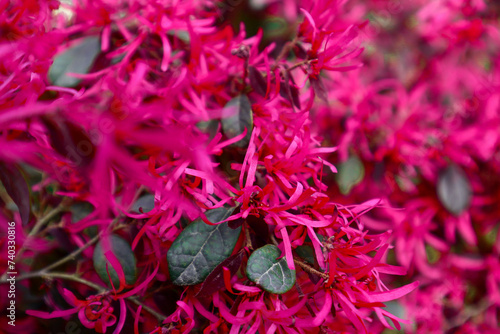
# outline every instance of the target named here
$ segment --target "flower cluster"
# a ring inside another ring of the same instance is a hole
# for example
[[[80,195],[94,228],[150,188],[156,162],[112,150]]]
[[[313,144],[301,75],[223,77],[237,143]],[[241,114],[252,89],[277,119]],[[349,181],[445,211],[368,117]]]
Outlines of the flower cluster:
[[[321,134],[338,143],[338,154],[329,158],[347,178],[347,183],[339,179],[337,190],[344,194],[344,201],[351,203],[367,200],[375,195],[384,199],[391,209],[378,210],[365,219],[366,227],[373,231],[394,230],[391,239],[395,246],[392,257],[409,271],[404,280],[419,280],[421,284],[417,292],[404,300],[409,318],[415,323],[406,327],[408,332],[428,333],[455,332],[495,332],[498,328],[498,260],[500,253],[498,230],[498,173],[500,169],[499,102],[498,87],[500,50],[499,45],[498,5],[481,1],[386,2],[356,1],[352,9],[368,11],[373,26],[365,35],[364,67],[361,71],[346,73],[347,78],[331,97],[335,104],[321,109],[317,116]]]
[[[220,333],[371,333],[392,329],[429,332],[458,328],[465,332],[495,330],[500,302],[498,216],[495,200],[500,197],[495,176],[500,168],[498,94],[495,89],[499,38],[496,18],[482,1],[418,1],[406,5],[388,1],[348,0],[282,1],[144,1],[138,0],[0,1],[0,178],[5,190],[0,190],[1,251],[7,253],[6,221],[16,221],[16,258],[1,260],[2,274],[13,261],[18,269],[18,317],[14,328],[0,320],[6,333],[64,331],[71,324],[100,333]],[[6,274],[0,278],[0,290],[6,289]]]

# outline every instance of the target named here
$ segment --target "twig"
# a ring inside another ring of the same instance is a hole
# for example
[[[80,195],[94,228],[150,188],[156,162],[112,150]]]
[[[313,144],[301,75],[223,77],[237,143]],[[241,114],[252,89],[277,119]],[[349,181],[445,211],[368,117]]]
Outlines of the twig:
[[[128,297],[125,299],[127,299],[139,306],[142,306],[142,310],[143,309],[147,311],[155,317],[161,323],[168,317],[156,311],[150,307],[146,305],[140,301],[135,297]]]
[[[80,248],[74,251],[63,258],[40,270],[40,272],[45,273],[71,260],[75,260],[77,256],[81,253],[86,249],[99,240],[99,239],[103,233],[103,231],[101,231],[101,232],[91,239],[84,245]]]
[[[60,204],[46,215],[40,219],[38,221],[33,227],[32,229],[26,238],[25,241],[17,253],[16,257],[14,262],[19,259],[26,249],[26,247],[31,238],[39,232],[45,224],[46,224],[54,217],[58,214],[66,209],[66,207],[67,201],[63,200]]]
[[[325,280],[326,281],[328,281],[329,277],[329,275],[325,273],[319,271],[310,266],[303,262],[299,260],[294,259],[294,263],[298,265],[305,271],[311,274],[313,274],[319,276]]]
[[[246,244],[245,246],[249,248],[251,250],[253,250],[253,247],[250,235],[249,227],[248,224],[245,224],[244,227],[245,236]]]
[[[297,281],[295,285],[299,295],[299,297],[301,297],[309,299],[309,297],[305,295],[300,287],[299,283]],[[306,304],[305,302],[306,307],[308,310],[311,316],[314,317],[316,316],[316,314],[312,308],[309,302],[309,300],[306,300]]]
[[[484,313],[492,304],[487,299],[483,299],[480,303],[467,307],[455,317],[448,323],[448,330],[462,326],[464,324],[470,320]]]
[[[63,258],[40,270],[40,272],[47,272],[71,260],[75,260],[77,255],[78,255],[93,244],[97,242],[105,231],[101,231],[101,232],[91,239],[84,245],[81,248],[77,249]],[[121,216],[117,216],[109,226],[108,229],[112,227],[118,221]],[[124,226],[116,226],[113,230],[113,232],[123,227]]]
[[[288,68],[288,72],[292,71],[294,69],[303,65],[307,65],[317,60],[318,59],[309,59],[297,63]]]
[[[102,286],[96,284],[92,282],[71,274],[55,272],[49,273],[36,272],[34,273],[30,273],[15,278],[17,282],[18,281],[38,277],[48,280],[58,278],[64,279],[80,283],[88,286],[94,289],[100,293],[105,293],[108,289]],[[161,322],[168,317],[161,314],[150,307],[144,304],[135,297],[126,297],[126,299],[140,306],[145,310],[150,313],[154,316]]]
[[[41,230],[43,226],[49,222],[55,216],[66,209],[66,205],[67,201],[63,200],[60,204],[46,215],[40,219],[38,221],[34,226],[26,238],[23,244],[20,249],[19,249],[13,262],[17,263],[18,261],[26,250],[26,248],[30,240],[35,235]],[[7,276],[7,270],[0,278],[0,283],[4,282]]]
[[[59,272],[45,273],[39,272],[30,273],[16,277],[16,281],[19,281],[27,279],[39,277],[44,279],[51,280],[49,279],[59,278],[69,280],[83,284],[88,286],[96,290],[100,293],[106,291],[106,288],[84,279],[72,274],[63,273]],[[6,283],[2,281],[1,283]]]

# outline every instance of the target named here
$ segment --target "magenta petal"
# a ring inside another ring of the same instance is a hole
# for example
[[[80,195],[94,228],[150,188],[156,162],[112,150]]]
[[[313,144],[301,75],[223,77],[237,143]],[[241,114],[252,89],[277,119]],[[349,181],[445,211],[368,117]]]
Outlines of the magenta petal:
[[[370,294],[369,299],[370,302],[384,302],[389,301],[400,298],[401,297],[409,293],[418,287],[420,281],[416,281],[414,282],[399,288],[391,290],[391,291],[375,293]]]
[[[126,315],[127,311],[125,300],[122,298],[119,299],[120,307],[120,316],[116,327],[113,333],[113,334],[117,334],[120,333],[124,325],[126,319]]]
[[[295,270],[295,266],[293,258],[291,245],[289,237],[285,226],[283,226],[280,231],[283,239],[283,241],[285,252],[286,259],[288,266],[291,270]]]
[[[119,278],[120,284],[120,288],[119,286],[118,291],[122,290],[125,286],[126,285],[125,276],[123,269],[119,261],[115,255],[110,251],[106,251],[104,254],[107,260],[108,260],[112,267],[116,272]],[[118,287],[114,287],[115,289]]]
[[[158,271],[159,267],[159,263],[158,263],[155,269],[143,282],[132,289],[133,290],[127,291],[127,292],[120,295],[119,298],[125,298],[131,296],[135,294],[147,285],[156,275]]]
[[[72,308],[74,309],[47,312],[32,310],[26,310],[26,314],[30,315],[44,319],[50,319],[54,318],[63,317],[77,313],[80,310],[77,308]]]
[[[82,301],[78,300],[74,294],[70,291],[65,288],[64,287],[62,295],[67,302],[73,306],[82,306],[86,304],[84,301]]]

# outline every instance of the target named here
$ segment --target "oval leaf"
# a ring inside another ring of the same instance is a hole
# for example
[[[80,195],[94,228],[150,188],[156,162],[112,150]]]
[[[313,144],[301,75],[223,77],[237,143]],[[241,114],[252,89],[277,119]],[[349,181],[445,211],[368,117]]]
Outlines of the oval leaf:
[[[125,275],[125,281],[128,286],[134,284],[137,278],[136,259],[131,247],[127,241],[116,235],[109,235],[109,241],[111,246],[111,250],[118,260],[122,268]],[[107,259],[103,252],[102,241],[100,241],[95,247],[93,255],[93,261],[94,267],[99,276],[102,280],[110,285],[108,274],[106,270],[106,263],[107,265],[109,274],[115,288],[119,288],[120,284],[118,275],[112,265]]]
[[[458,216],[468,208],[470,204],[472,195],[471,186],[467,177],[461,168],[455,165],[451,165],[440,174],[437,185],[437,194],[440,201],[445,208],[451,213]]]
[[[315,252],[313,248],[311,246],[307,245],[301,245],[303,246],[298,246],[295,250],[298,256],[299,256],[307,263],[314,265],[315,261]]]
[[[154,195],[150,194],[145,194],[136,200],[136,202],[132,205],[131,210],[131,212],[146,213],[154,209],[155,205],[155,199]]]
[[[216,225],[208,225],[199,218],[186,227],[175,240],[172,245],[167,254],[168,265],[172,282],[177,285],[194,285],[203,282],[208,275],[222,262],[231,255],[241,232],[241,227],[232,230],[229,226],[227,222]],[[205,212],[206,216],[210,222],[216,223],[224,220],[232,214],[234,208],[218,208]]]
[[[246,147],[249,142],[253,128],[253,116],[250,101],[246,95],[240,95],[230,100],[225,106],[223,112],[224,117],[221,121],[223,130],[228,138],[233,138],[243,133],[246,127],[247,131],[246,136],[241,140],[233,144],[239,147]]]
[[[62,53],[55,57],[54,61],[49,70],[49,80],[55,85],[65,87],[72,87],[77,85],[82,80],[78,78],[69,76],[66,73],[73,73],[86,74],[90,69],[95,59],[100,51],[100,46],[99,37],[92,36],[86,38],[80,43],[67,49]]]
[[[285,256],[277,261],[277,258],[281,255],[281,251],[275,245],[267,245],[254,251],[248,260],[247,269],[247,277],[252,281],[258,284],[266,291],[277,294],[282,294],[290,290],[294,286],[296,279],[296,272],[288,267]]]
[[[364,170],[364,166],[361,160],[356,156],[351,156],[348,160],[342,163],[338,167],[338,173],[336,174],[336,178],[339,188],[340,192],[344,195],[348,195],[353,187],[361,182],[363,179],[365,171]]]
[[[76,202],[70,206],[70,210],[72,214],[71,219],[71,223],[76,223],[85,218],[89,215],[94,211],[94,206],[88,202]]]

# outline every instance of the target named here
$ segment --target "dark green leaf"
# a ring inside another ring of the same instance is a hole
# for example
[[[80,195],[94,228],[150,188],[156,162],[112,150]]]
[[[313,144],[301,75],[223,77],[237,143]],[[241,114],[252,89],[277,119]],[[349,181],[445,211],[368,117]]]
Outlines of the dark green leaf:
[[[225,105],[223,113],[227,116],[221,120],[222,128],[228,138],[233,138],[243,133],[246,127],[247,131],[246,136],[241,140],[235,143],[236,146],[241,147],[246,147],[249,142],[253,128],[253,116],[250,101],[246,95],[241,95],[232,99]]]
[[[297,58],[298,57],[299,59],[303,59],[307,58],[307,51],[306,51],[301,43],[296,43],[293,48],[293,50]]]
[[[455,165],[451,165],[440,174],[437,185],[437,193],[440,201],[447,210],[451,213],[458,216],[468,208],[470,204],[472,195],[471,186],[467,177],[461,168]]]
[[[92,36],[86,38],[80,43],[67,49],[56,57],[49,70],[49,77],[51,82],[56,86],[69,87],[75,86],[82,80],[78,78],[68,76],[67,73],[73,73],[86,74],[90,69],[95,59],[100,51],[100,44],[99,37]]]
[[[137,212],[146,213],[150,211],[155,207],[154,196],[155,195],[150,194],[146,194],[142,196],[132,205],[131,211],[133,212]]]
[[[315,261],[315,254],[314,250],[311,246],[307,245],[301,245],[303,246],[298,246],[295,250],[298,256],[299,256],[306,261],[304,262],[314,265]]]
[[[94,210],[94,206],[88,202],[76,202],[70,206],[70,210],[72,214],[71,221],[72,223],[76,223],[83,219],[93,212]]]
[[[168,265],[172,282],[177,285],[194,285],[203,282],[208,275],[222,262],[231,255],[241,232],[241,227],[235,229],[231,229],[226,222],[216,225],[208,225],[199,218],[187,226],[175,240],[172,245],[167,254]],[[205,212],[206,216],[210,222],[215,223],[224,220],[232,214],[234,208],[218,208]]]
[[[219,120],[213,119],[209,121],[202,121],[197,123],[196,126],[203,132],[209,135],[211,140],[218,133],[219,127]]]
[[[126,284],[130,285],[134,284],[137,278],[136,258],[128,242],[122,238],[116,235],[109,235],[109,241],[111,246],[111,250],[118,260],[122,268],[125,275],[125,280]],[[93,261],[94,267],[100,278],[105,282],[109,284],[109,278],[106,269],[106,263],[107,265],[109,274],[115,288],[119,288],[120,284],[118,275],[113,267],[106,257],[105,258],[101,240],[95,247],[93,255]]]
[[[296,279],[296,271],[289,269],[285,256],[277,261],[277,258],[281,255],[281,251],[275,245],[267,245],[254,251],[248,260],[247,267],[247,275],[250,280],[258,284],[266,291],[277,294],[282,294],[290,290],[294,286]]]
[[[0,178],[6,191],[12,199],[17,206],[20,214],[23,225],[27,224],[30,214],[30,198],[29,189],[27,184],[18,166],[14,164],[10,164],[3,162],[0,165]]]
[[[364,174],[364,166],[361,160],[356,156],[351,156],[348,160],[342,163],[338,167],[338,172],[336,178],[339,188],[340,192],[345,195],[348,195],[353,187],[358,184],[363,180]]]
[[[167,34],[173,36],[174,36],[187,43],[191,42],[190,41],[190,35],[188,31],[179,29],[173,29],[168,31],[167,30]]]
[[[440,252],[433,247],[428,244],[426,244],[425,247],[428,263],[433,264],[434,264],[439,260],[441,256]]]
[[[289,25],[287,21],[283,17],[277,16],[269,16],[264,19],[263,23],[264,39],[278,39],[283,38],[287,41],[286,35],[289,31]]]

